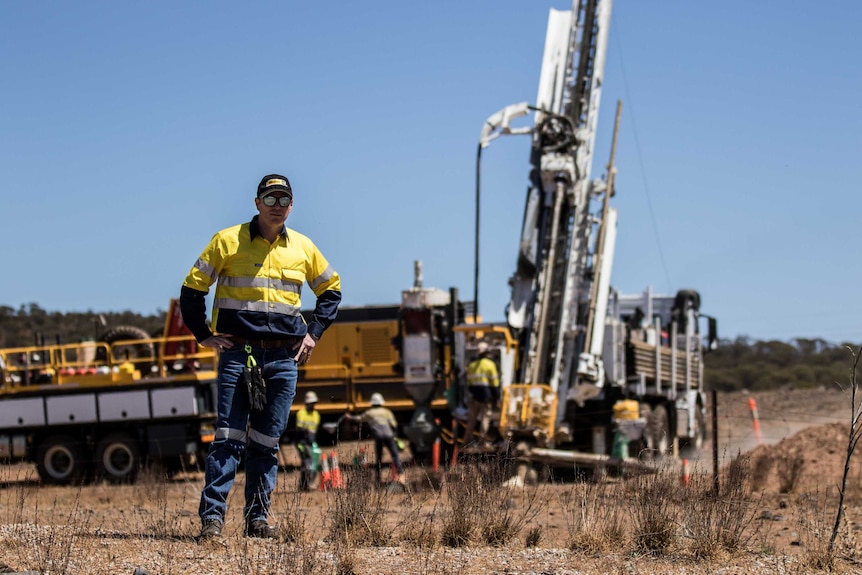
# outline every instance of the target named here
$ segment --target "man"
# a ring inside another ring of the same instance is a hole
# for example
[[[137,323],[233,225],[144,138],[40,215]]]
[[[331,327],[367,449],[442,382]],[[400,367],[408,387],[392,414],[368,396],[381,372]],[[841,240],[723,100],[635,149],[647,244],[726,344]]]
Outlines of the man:
[[[496,364],[491,360],[489,347],[486,342],[480,342],[477,347],[478,357],[468,365],[466,372],[467,378],[468,392],[471,399],[468,409],[468,420],[464,437],[464,443],[469,444],[475,442],[473,437],[477,422],[480,422],[480,435],[483,439],[487,432],[488,421],[486,416],[499,399],[499,378]]]
[[[277,529],[267,523],[271,494],[277,478],[279,441],[285,430],[296,389],[297,365],[308,362],[318,340],[335,317],[341,298],[340,278],[310,239],[284,226],[293,206],[293,191],[286,177],[276,174],[265,176],[258,185],[255,203],[258,213],[251,221],[217,232],[185,278],[179,303],[184,321],[200,344],[220,351],[218,383],[218,417],[216,433],[206,461],[205,482],[198,511],[202,521],[201,538],[220,537],[224,522],[227,497],[234,481],[239,463],[244,457],[246,477],[244,517],[247,537],[277,537]],[[318,299],[307,326],[301,314],[300,294],[306,281]],[[205,295],[217,280],[212,321],[214,332],[207,326]]]
[[[394,432],[397,428],[397,422],[393,412],[384,406],[385,402],[381,393],[373,393],[370,399],[371,408],[357,416],[346,414],[347,418],[353,421],[358,421],[368,425],[375,443],[376,469],[376,480],[380,484],[382,471],[382,456],[384,447],[388,450],[398,475],[394,480],[403,485],[407,484],[403,465],[400,459],[399,451]]]
[[[296,447],[300,456],[301,464],[299,486],[300,491],[309,491],[315,472],[315,462],[316,434],[321,421],[320,413],[316,409],[318,398],[314,391],[310,391],[305,394],[304,403],[304,408],[298,411],[296,417]]]

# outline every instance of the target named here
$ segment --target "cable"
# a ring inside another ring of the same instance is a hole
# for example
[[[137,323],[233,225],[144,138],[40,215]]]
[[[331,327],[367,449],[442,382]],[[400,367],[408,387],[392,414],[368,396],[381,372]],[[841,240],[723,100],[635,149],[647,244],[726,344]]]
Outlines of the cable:
[[[668,286],[669,293],[673,292],[673,286],[665,259],[653,208],[642,154],[636,125],[634,109],[634,101],[630,94],[624,63],[622,49],[619,39],[619,31],[615,30],[611,35],[615,39],[620,57],[620,61],[626,98],[629,102],[630,115],[639,164],[650,217],[659,253],[661,263]]]
[[[475,197],[475,225],[474,248],[474,291],[473,314],[473,324],[478,323],[479,303],[479,282],[480,236],[480,173],[482,145],[480,143],[477,150],[475,180],[476,178]]]

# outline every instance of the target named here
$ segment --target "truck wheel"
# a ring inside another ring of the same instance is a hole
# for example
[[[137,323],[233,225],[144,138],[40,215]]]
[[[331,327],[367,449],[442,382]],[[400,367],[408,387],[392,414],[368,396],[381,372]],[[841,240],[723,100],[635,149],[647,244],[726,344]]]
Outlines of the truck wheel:
[[[645,434],[649,451],[652,453],[654,458],[657,459],[669,453],[671,443],[670,436],[669,419],[665,405],[656,405],[652,409],[647,421]]]
[[[155,360],[155,349],[152,341],[137,343],[130,343],[112,347],[114,362],[121,362],[127,359],[135,364],[136,369],[146,373]],[[150,335],[143,329],[133,326],[118,326],[109,330],[99,338],[100,341],[110,345],[120,341],[150,340]],[[100,347],[97,351],[97,361],[106,361],[105,350]]]
[[[692,437],[681,438],[680,443],[680,449],[684,448],[697,451],[701,449],[706,438],[707,426],[706,416],[698,405],[698,408],[695,413],[695,427]]]
[[[99,442],[96,451],[96,470],[99,478],[104,479],[112,483],[128,483],[135,480],[141,461],[140,452],[133,438],[123,433],[116,433],[106,437]]]
[[[86,467],[83,456],[83,451],[78,441],[68,436],[52,436],[41,443],[38,449],[36,466],[38,474],[43,482],[57,485],[78,483],[85,477]]]

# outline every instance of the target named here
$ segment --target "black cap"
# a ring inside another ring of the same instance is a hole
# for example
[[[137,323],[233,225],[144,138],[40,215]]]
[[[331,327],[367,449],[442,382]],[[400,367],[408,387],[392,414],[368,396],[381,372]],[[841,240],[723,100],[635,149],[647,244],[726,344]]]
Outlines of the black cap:
[[[276,191],[282,191],[287,193],[292,199],[292,190],[288,179],[284,176],[277,174],[270,174],[263,177],[258,186],[257,191],[257,197],[260,198]]]

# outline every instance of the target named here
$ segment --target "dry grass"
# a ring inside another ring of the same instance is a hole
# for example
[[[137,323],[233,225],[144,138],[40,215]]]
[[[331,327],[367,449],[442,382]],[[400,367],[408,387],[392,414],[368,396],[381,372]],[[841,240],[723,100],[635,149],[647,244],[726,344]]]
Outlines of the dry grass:
[[[792,451],[786,456],[778,459],[775,466],[779,482],[779,489],[781,493],[793,493],[796,489],[803,470],[805,463],[803,455],[798,451]]]
[[[547,499],[542,486],[535,486],[529,489],[518,487],[508,480],[516,475],[516,461],[504,458],[490,458],[476,460],[459,467],[457,472],[450,474],[445,485],[445,491],[448,496],[443,509],[443,524],[440,538],[443,545],[450,547],[462,547],[472,542],[493,547],[502,547],[516,539],[527,526],[531,524],[529,537],[535,542],[541,534],[541,527],[532,524],[545,508]]]
[[[663,468],[657,473],[650,475],[642,475],[632,480],[631,485],[635,490],[632,510],[633,534],[632,539],[636,550],[651,554],[663,554],[669,552],[678,541],[678,527],[681,511],[678,501],[680,496],[679,481],[679,474]]]
[[[46,575],[131,575],[137,566],[154,575],[237,573],[247,575],[363,575],[380,572],[467,575],[489,572],[577,574],[606,573],[673,573],[671,565],[682,565],[691,573],[712,573],[716,565],[742,565],[740,573],[804,573],[842,569],[861,560],[851,528],[843,529],[838,552],[828,554],[830,520],[834,517],[835,494],[798,493],[786,502],[784,522],[759,520],[761,512],[777,503],[756,492],[758,463],[740,455],[722,471],[720,493],[713,493],[711,476],[695,467],[689,484],[682,485],[677,463],[668,460],[653,473],[629,478],[513,486],[516,461],[478,460],[437,475],[411,468],[409,490],[393,485],[378,486],[363,469],[343,468],[347,489],[303,494],[296,489],[296,475],[280,473],[270,520],[282,531],[280,540],[264,541],[242,537],[242,475],[231,493],[224,538],[200,543],[195,537],[199,529],[197,510],[202,478],[196,473],[169,480],[157,473],[142,473],[134,485],[95,484],[82,487],[41,487],[30,474],[0,476],[0,562],[16,570],[34,570]],[[775,534],[796,533],[791,548],[777,546]],[[862,518],[860,509],[848,509],[849,518]],[[858,486],[850,500],[862,500]]]
[[[770,474],[775,464],[775,457],[770,453],[763,453],[753,460],[751,472],[751,485],[752,491],[761,491],[766,487]]]
[[[328,513],[329,521],[329,538],[340,545],[351,547],[368,545],[373,546],[383,546],[388,544],[392,537],[389,528],[384,521],[384,515],[388,513],[390,499],[385,490],[377,487],[372,475],[363,469],[357,470],[347,469],[344,473],[347,489],[332,491],[331,507]]]
[[[835,567],[837,556],[843,552],[852,554],[853,543],[849,532],[846,528],[842,529],[838,540],[838,544],[834,550],[830,550],[829,543],[834,520],[835,511],[831,504],[837,499],[837,493],[819,492],[805,494],[799,497],[796,502],[799,512],[797,519],[797,525],[800,546],[805,550],[802,556],[805,565],[812,569],[827,571],[833,571]]]
[[[688,541],[688,547],[697,559],[716,560],[743,549],[756,536],[759,525],[755,523],[758,499],[750,496],[751,476],[751,464],[749,456],[741,455],[732,461],[725,472],[720,493],[715,493],[711,478],[699,473],[694,474],[696,479],[685,493],[682,505],[683,531]]]
[[[589,553],[603,553],[623,548],[628,536],[625,530],[625,524],[628,518],[626,512],[627,499],[623,488],[616,484],[599,484],[591,481],[575,483],[563,497],[562,506],[566,511],[567,527],[569,536],[568,547],[574,551]]]

